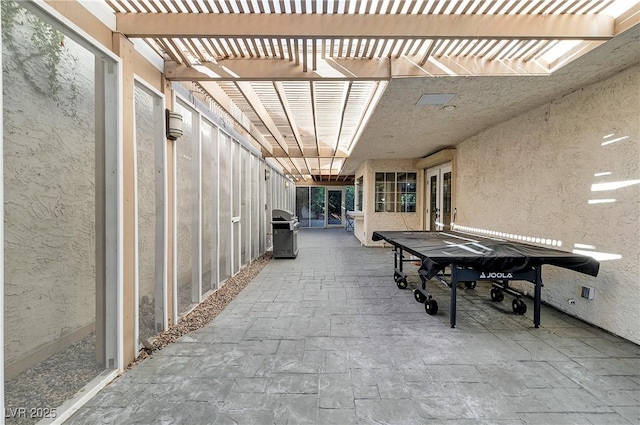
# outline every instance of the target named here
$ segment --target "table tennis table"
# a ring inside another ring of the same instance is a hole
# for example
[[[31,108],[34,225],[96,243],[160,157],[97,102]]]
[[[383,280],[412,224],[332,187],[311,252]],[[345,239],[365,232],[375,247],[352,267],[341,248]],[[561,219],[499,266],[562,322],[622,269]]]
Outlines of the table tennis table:
[[[505,292],[516,297],[512,303],[514,314],[526,314],[526,305],[521,298],[524,294],[509,286],[509,281],[528,281],[534,284],[534,325],[537,329],[540,325],[541,294],[542,288],[541,267],[546,264],[568,269],[596,277],[599,270],[599,262],[592,257],[554,249],[494,238],[482,237],[457,231],[375,231],[372,236],[373,241],[386,241],[394,247],[394,280],[400,290],[408,287],[407,276],[403,270],[403,263],[420,261],[418,272],[422,285],[414,290],[414,298],[419,302],[424,303],[427,314],[434,315],[438,312],[438,303],[427,290],[427,281],[434,279],[451,288],[450,303],[450,324],[453,329],[456,325],[456,307],[457,283],[464,282],[467,289],[475,288],[477,281],[483,280],[492,281],[491,301],[503,302]],[[414,258],[405,258],[405,252],[411,254]],[[445,273],[446,268],[450,270],[449,274]]]

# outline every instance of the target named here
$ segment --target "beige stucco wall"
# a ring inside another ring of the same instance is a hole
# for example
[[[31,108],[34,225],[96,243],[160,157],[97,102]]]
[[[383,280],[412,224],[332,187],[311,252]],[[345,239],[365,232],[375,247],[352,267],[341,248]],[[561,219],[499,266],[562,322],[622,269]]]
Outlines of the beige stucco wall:
[[[564,311],[640,344],[640,184],[639,118],[640,114],[640,66],[636,66],[608,79],[584,88],[494,127],[458,145],[456,186],[457,192],[458,224],[502,232],[562,241],[562,249],[571,251],[575,244],[592,245],[594,251],[620,255],[621,259],[602,261],[599,276],[595,278],[549,266],[544,268],[543,300]],[[592,191],[593,183],[633,181],[637,183],[615,190]],[[580,297],[582,284],[595,287],[595,297],[592,301]],[[588,204],[590,199],[615,198],[614,203]],[[602,146],[603,141],[626,137],[618,142]],[[612,174],[604,176],[593,176],[605,172]],[[575,304],[569,304],[569,299],[575,300]]]
[[[158,98],[137,85],[134,92],[137,169],[137,210],[138,214],[137,231],[138,244],[137,248],[138,272],[138,283],[139,325],[140,336],[148,338],[156,334],[156,323],[162,323],[162,317],[155,317],[156,313],[162,313],[163,300],[161,295],[162,283],[161,266],[163,259],[157,245],[164,243],[161,234],[157,234],[159,223],[162,227],[162,195],[163,185],[162,174],[158,173],[158,152],[161,148],[157,142],[157,125],[162,125],[153,121],[157,117],[161,106]]]
[[[193,264],[193,243],[194,225],[194,192],[197,186],[194,173],[194,169],[197,153],[194,148],[194,142],[198,136],[195,125],[198,116],[192,108],[186,106],[182,103],[178,103],[176,109],[183,117],[182,129],[184,133],[180,138],[176,148],[177,162],[176,174],[177,238],[177,252],[178,308],[179,314],[185,313],[194,301],[192,295],[192,285],[195,281],[192,268]]]
[[[372,242],[371,237],[374,231],[393,230],[422,230],[423,183],[423,171],[416,169],[416,160],[411,159],[407,160],[368,160],[356,170],[356,179],[363,175],[363,194],[364,198],[363,202],[364,220],[356,220],[356,226],[354,234],[365,246],[382,246],[382,242]],[[375,172],[401,172],[404,171],[417,172],[416,213],[391,213],[375,212]]]

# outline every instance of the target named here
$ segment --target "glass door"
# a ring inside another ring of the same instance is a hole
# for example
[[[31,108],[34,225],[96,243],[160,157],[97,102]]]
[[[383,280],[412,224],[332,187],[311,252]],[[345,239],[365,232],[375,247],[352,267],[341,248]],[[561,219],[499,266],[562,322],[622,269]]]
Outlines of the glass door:
[[[326,214],[325,203],[325,187],[310,187],[310,218],[309,223],[310,227],[325,227]]]
[[[296,187],[296,215],[298,218],[300,227],[310,227],[310,222],[311,218],[309,200],[309,187]]]
[[[425,174],[425,183],[427,204],[426,204],[424,221],[425,225],[425,230],[437,231],[450,229],[451,222],[452,202],[451,192],[452,180],[452,172],[451,163],[447,163],[436,167],[428,169]]]
[[[298,218],[300,227],[322,228],[343,226],[345,222],[346,211],[354,209],[354,189],[351,185],[351,194],[344,188],[333,188],[322,186],[303,186],[301,187],[296,187],[295,196],[295,211]]]
[[[327,218],[327,226],[342,226],[344,217],[343,210],[344,212],[343,203],[343,189],[341,188],[339,189],[328,189],[327,206],[328,213]]]

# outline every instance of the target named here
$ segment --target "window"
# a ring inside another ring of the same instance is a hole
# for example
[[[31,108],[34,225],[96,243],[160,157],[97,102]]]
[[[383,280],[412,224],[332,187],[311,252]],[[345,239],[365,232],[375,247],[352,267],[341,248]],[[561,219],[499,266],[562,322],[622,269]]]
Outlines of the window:
[[[376,212],[416,212],[416,184],[417,176],[415,172],[388,172],[384,173],[375,173],[375,194]]]
[[[356,184],[357,190],[356,203],[355,210],[358,211],[363,211],[363,176],[360,176],[357,180]]]

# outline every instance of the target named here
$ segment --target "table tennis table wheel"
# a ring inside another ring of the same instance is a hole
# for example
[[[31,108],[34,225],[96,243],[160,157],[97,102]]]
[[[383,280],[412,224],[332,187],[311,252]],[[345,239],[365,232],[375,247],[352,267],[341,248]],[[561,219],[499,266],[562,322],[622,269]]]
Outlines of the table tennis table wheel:
[[[394,276],[393,278],[395,283],[396,281],[396,284],[401,276],[398,272],[394,272]]]
[[[424,303],[426,300],[426,296],[421,292],[417,289],[414,289],[413,294],[414,294],[414,298],[417,302],[422,303]]]
[[[465,282],[465,288],[468,289],[475,289],[477,285],[477,282],[475,281],[469,281]]]
[[[435,299],[430,299],[425,301],[425,310],[428,315],[433,315],[437,314],[438,310],[438,305]]]
[[[526,313],[527,309],[527,305],[519,298],[515,298],[512,302],[512,307],[515,314],[519,315],[523,315]]]
[[[491,300],[495,302],[502,302],[504,299],[504,292],[498,288],[492,288],[490,291]]]
[[[406,289],[408,285],[408,283],[406,279],[402,277],[403,278],[399,278],[396,282],[399,289]]]

